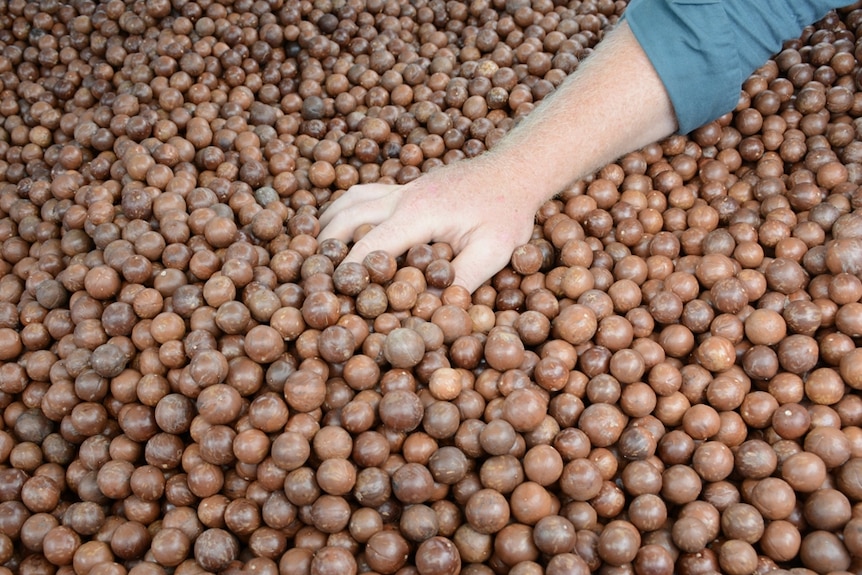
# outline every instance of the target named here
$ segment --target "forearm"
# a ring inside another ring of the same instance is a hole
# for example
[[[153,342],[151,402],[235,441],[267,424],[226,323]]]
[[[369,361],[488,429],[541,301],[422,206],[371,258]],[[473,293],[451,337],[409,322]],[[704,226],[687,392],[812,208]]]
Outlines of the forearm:
[[[676,2],[672,0],[634,0],[617,30],[611,33],[552,96],[541,103],[522,124],[483,159],[490,179],[508,183],[506,187],[528,195],[529,205],[538,207],[544,200],[624,154],[677,131],[687,132],[733,109],[743,81],[790,37],[795,37],[805,25],[825,15],[828,10],[845,4],[848,0],[765,0],[753,3],[748,0],[704,2]]]
[[[626,153],[644,146],[672,133],[677,125],[670,101],[662,83],[628,26],[624,23],[600,43],[592,55],[522,122],[480,161],[518,193],[529,195],[536,207],[577,180],[586,176]]]

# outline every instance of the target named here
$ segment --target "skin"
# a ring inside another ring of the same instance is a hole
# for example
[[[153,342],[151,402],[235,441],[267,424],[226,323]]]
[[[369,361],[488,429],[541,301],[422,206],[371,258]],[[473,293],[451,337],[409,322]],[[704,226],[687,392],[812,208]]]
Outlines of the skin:
[[[673,133],[677,125],[672,106],[661,81],[625,21],[598,45],[592,55],[493,149],[480,156],[433,170],[405,185],[370,184],[354,186],[338,198],[321,214],[319,240],[336,238],[349,243],[356,229],[365,224],[375,226],[355,243],[345,261],[360,262],[372,251],[383,250],[396,257],[420,243],[447,242],[457,254],[452,263],[456,274],[455,283],[473,292],[508,263],[514,249],[530,241],[535,214],[543,203],[561,191],[619,157]]]

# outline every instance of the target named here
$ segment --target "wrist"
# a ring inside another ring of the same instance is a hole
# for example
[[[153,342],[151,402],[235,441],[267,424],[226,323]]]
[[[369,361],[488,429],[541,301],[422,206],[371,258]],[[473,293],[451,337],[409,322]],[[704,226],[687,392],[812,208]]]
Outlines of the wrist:
[[[502,195],[509,201],[519,204],[522,208],[535,214],[546,201],[561,191],[562,187],[557,185],[548,178],[548,172],[539,160],[518,152],[518,148],[504,145],[500,145],[469,161],[478,181],[483,182],[484,189],[493,190],[496,196]]]

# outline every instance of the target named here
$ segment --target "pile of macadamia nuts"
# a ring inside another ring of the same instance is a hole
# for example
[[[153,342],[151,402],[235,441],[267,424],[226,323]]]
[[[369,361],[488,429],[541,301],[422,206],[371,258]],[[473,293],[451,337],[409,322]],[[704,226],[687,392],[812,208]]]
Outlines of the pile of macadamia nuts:
[[[320,214],[332,199],[359,182],[407,183],[436,167],[476,156],[494,145],[587,57],[627,7],[624,0],[5,0],[0,12],[0,575],[457,575],[714,575],[842,575],[862,573],[862,209],[862,34],[862,9],[846,8],[807,28],[745,82],[736,110],[686,136],[675,136],[627,155],[543,204],[530,242],[515,251],[508,266],[473,294],[453,285],[450,246],[418,245],[399,258],[373,252],[362,263],[340,265],[350,246],[317,239]]]

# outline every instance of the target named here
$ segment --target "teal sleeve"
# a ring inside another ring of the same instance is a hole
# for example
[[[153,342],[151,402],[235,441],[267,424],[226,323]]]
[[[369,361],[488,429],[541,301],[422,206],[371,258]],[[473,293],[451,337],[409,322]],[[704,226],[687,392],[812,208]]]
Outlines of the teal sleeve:
[[[784,41],[798,36],[804,27],[822,18],[830,10],[847,4],[849,0],[632,0],[623,16],[653,65],[667,90],[676,114],[679,133],[687,133],[735,108],[741,86],[751,73],[779,51]]]

